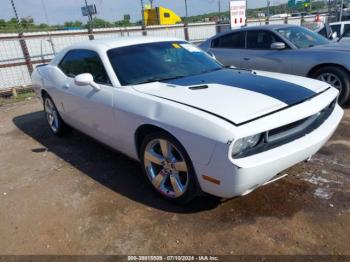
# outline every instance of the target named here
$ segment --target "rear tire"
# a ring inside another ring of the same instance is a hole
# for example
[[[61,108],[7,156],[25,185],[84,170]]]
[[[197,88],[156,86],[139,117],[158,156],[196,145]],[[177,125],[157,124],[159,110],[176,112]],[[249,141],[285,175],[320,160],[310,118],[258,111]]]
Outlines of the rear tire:
[[[313,78],[326,82],[338,89],[340,93],[339,94],[338,102],[340,105],[344,105],[349,99],[350,93],[350,79],[349,72],[339,67],[335,66],[325,66],[315,71],[312,75]]]
[[[158,132],[149,135],[144,138],[140,150],[140,157],[144,173],[148,179],[153,189],[169,201],[179,204],[185,204],[191,201],[198,195],[196,177],[190,158],[184,148],[176,139],[164,132]]]
[[[52,99],[49,95],[45,94],[43,97],[43,101],[44,109],[47,121],[51,130],[53,134],[60,137],[67,133],[70,129],[70,128],[62,119]]]

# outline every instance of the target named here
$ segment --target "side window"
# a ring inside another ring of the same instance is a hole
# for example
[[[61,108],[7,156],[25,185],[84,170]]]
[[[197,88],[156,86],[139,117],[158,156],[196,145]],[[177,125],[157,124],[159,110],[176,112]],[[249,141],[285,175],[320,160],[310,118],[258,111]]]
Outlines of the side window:
[[[339,24],[335,25],[331,25],[331,27],[333,32],[337,32],[337,35],[338,37],[341,36],[341,31],[340,33],[341,29],[341,25]]]
[[[344,27],[344,37],[350,37],[350,24],[345,24]]]
[[[319,34],[327,38],[328,38],[326,27],[324,27],[317,33]]]
[[[268,31],[247,31],[247,49],[254,49],[267,50],[271,48],[271,44],[277,42],[284,42],[282,39],[273,33]]]
[[[170,16],[170,14],[168,13],[164,13],[164,17],[167,18],[171,17]]]
[[[68,77],[74,77],[77,75],[84,73],[88,73],[92,74],[95,82],[100,84],[111,85],[111,83],[101,60],[99,56],[96,52],[89,50],[70,50],[64,57],[58,66]]]
[[[243,30],[242,32],[232,33],[222,36],[213,40],[212,45],[213,48],[225,48],[240,49],[244,49],[245,47],[245,33]]]

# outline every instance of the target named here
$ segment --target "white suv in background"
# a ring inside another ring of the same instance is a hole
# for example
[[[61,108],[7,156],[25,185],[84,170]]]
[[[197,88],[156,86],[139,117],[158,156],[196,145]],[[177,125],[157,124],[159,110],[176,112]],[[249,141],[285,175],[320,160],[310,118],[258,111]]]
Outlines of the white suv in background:
[[[330,23],[331,29],[332,27],[333,32],[337,32],[337,36],[340,38],[340,42],[350,42],[350,21],[344,21],[340,22],[336,22]]]

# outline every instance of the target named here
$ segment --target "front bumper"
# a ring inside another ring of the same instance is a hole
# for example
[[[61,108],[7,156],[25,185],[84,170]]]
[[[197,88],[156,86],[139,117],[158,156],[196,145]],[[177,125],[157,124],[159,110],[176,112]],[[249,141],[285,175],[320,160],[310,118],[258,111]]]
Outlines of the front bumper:
[[[233,159],[229,160],[227,157],[227,145],[217,145],[210,164],[206,166],[194,164],[197,174],[198,180],[203,191],[221,197],[228,198],[236,196],[244,195],[248,193],[272,179],[280,172],[296,164],[309,158],[317,152],[328,140],[332,135],[339,124],[343,115],[343,111],[337,104],[335,109],[326,121],[320,126],[312,132],[300,138],[286,144],[258,154],[238,159]],[[209,176],[221,182],[215,184],[203,179],[203,175]]]

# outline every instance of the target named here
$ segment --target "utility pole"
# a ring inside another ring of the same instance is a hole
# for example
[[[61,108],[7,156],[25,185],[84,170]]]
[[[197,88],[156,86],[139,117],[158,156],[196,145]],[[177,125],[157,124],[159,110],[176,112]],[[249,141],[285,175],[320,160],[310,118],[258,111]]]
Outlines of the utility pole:
[[[221,0],[218,0],[218,10],[220,16],[221,13]]]
[[[22,25],[19,18],[15,5],[14,0],[10,0],[15,16],[17,22],[18,34],[19,41],[22,51],[26,64],[28,70],[30,75],[33,71],[33,66],[31,62],[30,56],[25,40],[23,34],[23,30]]]
[[[184,32],[185,38],[188,42],[189,38],[188,22],[187,19],[188,15],[187,0],[185,0],[185,15],[186,19],[184,19]]]
[[[343,9],[344,0],[341,0],[340,13],[339,21],[341,22],[342,21]]]
[[[153,8],[153,1],[155,0],[149,0],[151,8]]]
[[[92,15],[88,6],[87,0],[85,0],[85,5],[88,12],[89,23],[88,30],[89,39],[92,40],[94,40],[93,31],[93,27],[92,22],[93,24]]]
[[[270,15],[270,0],[267,0],[267,16],[269,19]]]
[[[144,2],[143,0],[139,0],[141,1],[141,5],[142,19],[142,35],[145,35],[143,36],[147,35],[147,31],[145,30],[146,28],[144,13]]]

